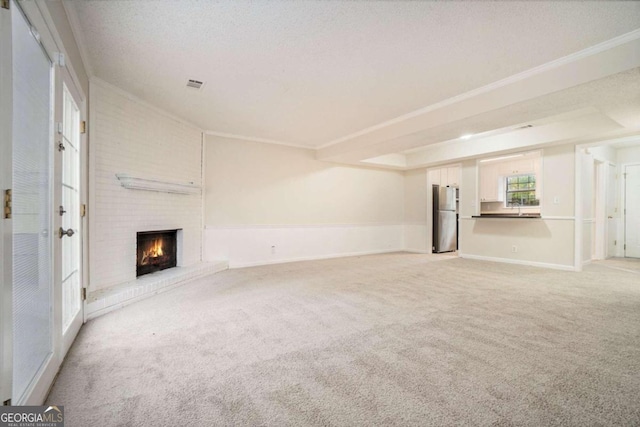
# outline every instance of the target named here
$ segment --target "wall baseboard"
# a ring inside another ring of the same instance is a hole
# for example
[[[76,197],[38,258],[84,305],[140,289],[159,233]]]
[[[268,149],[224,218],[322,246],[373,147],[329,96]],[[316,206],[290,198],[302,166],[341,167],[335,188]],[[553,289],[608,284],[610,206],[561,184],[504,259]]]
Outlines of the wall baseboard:
[[[270,260],[251,262],[241,262],[237,263],[229,262],[229,269],[243,268],[248,267],[281,264],[295,262],[309,261],[330,259],[361,256],[380,254],[399,252],[408,252],[400,247],[396,249],[393,249],[377,251],[370,251],[324,255],[304,257],[299,257],[284,259]]]
[[[402,251],[405,252],[417,254],[428,254],[432,253],[426,250],[411,248],[406,248]]]
[[[523,265],[544,268],[567,271],[577,271],[573,265],[567,265],[547,263],[538,262],[505,258],[491,257],[458,253],[460,258],[484,261],[497,262],[503,263]]]

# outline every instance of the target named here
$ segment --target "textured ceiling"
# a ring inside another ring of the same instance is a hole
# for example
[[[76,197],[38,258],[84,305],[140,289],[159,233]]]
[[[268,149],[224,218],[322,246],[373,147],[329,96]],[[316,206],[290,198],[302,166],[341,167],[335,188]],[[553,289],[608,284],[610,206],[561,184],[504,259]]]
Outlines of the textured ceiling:
[[[137,1],[67,1],[79,19],[81,37],[94,75],[210,131],[316,147],[374,125],[540,65],[640,28],[640,2],[512,2],[252,1]],[[189,78],[206,81],[200,93],[184,87]]]

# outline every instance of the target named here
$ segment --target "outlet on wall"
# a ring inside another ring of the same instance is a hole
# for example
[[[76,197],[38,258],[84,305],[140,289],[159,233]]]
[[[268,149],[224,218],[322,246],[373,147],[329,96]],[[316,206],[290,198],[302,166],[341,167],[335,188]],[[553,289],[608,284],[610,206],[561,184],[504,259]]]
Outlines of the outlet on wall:
[[[275,254],[276,252],[276,246],[274,245],[272,246],[271,247],[271,254]]]
[[[518,249],[516,245],[513,245],[512,248],[511,252],[512,251],[514,253],[515,253],[519,250]]]
[[[553,199],[553,203],[555,204],[559,204],[560,202],[560,198],[557,196],[556,195]]]

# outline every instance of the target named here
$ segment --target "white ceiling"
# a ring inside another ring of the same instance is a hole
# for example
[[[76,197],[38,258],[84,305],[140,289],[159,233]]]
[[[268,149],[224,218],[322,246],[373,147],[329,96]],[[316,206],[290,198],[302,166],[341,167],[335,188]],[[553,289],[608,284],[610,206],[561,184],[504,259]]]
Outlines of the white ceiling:
[[[640,28],[640,2],[540,2],[296,1],[179,1],[66,1],[70,13],[77,15],[79,42],[94,75],[191,122],[208,131],[315,148],[350,139],[352,135],[411,112],[428,107],[602,43]],[[555,99],[553,106],[538,100],[530,115],[521,108],[513,118],[503,115],[499,121],[489,113],[483,131],[587,106],[600,93],[597,89],[590,95],[576,90],[575,99]],[[447,140],[472,128],[474,112],[466,123],[454,120],[439,132],[433,132],[424,144]],[[186,88],[188,78],[206,82],[201,92]],[[545,96],[562,88],[550,88],[528,98]],[[421,142],[399,145],[398,152],[412,148]],[[617,100],[607,100],[612,111]],[[388,150],[378,148],[370,154]]]

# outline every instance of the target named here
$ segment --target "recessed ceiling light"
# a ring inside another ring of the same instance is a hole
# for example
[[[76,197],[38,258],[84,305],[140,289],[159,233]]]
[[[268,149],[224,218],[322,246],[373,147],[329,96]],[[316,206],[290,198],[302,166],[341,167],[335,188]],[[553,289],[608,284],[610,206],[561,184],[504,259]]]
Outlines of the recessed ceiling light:
[[[467,140],[473,137],[473,134],[466,134],[462,136],[461,135],[460,139],[465,140]]]

